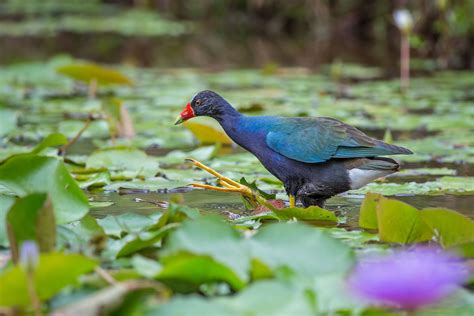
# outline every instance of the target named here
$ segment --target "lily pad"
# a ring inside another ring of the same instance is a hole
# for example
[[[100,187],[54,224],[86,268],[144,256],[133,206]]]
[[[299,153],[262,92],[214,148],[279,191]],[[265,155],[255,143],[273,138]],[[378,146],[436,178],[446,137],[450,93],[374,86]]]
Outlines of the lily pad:
[[[0,246],[7,247],[9,244],[8,240],[6,224],[6,220],[7,214],[12,205],[15,203],[15,198],[14,196],[4,195],[0,194]]]
[[[434,235],[443,247],[451,247],[473,242],[474,242],[474,221],[471,219],[457,212],[448,209],[432,208],[426,208],[419,212],[422,219],[431,229]]]
[[[274,224],[261,228],[257,234],[249,241],[252,254],[252,256],[274,270],[280,268],[289,267],[294,273],[306,276],[319,276],[334,273],[343,273],[352,267],[354,260],[354,255],[351,249],[339,241],[329,236],[323,231],[319,229],[300,224],[282,224]]]
[[[41,252],[48,252],[54,250],[56,239],[56,228],[54,214],[51,202],[47,194],[41,193],[34,193],[18,199],[9,210],[6,218],[12,256],[15,262],[19,261],[20,248],[23,242],[30,240],[36,241]]]
[[[100,84],[112,84],[133,85],[133,82],[127,77],[121,73],[113,69],[91,63],[78,63],[74,64],[64,65],[57,68],[57,72],[64,75],[79,81],[87,82],[88,83],[92,80],[96,80]]]
[[[171,287],[176,291],[183,292],[191,292],[197,290],[200,285],[213,282],[227,282],[230,286],[236,290],[242,289],[246,282],[241,279],[232,269],[225,265],[208,256],[199,256],[182,253],[165,259],[165,264],[163,268],[156,278]]]
[[[452,177],[446,176],[434,181],[430,181],[421,183],[413,182],[401,183],[403,184],[395,183],[371,183],[360,189],[350,192],[357,193],[365,193],[370,192],[379,193],[385,195],[401,195],[406,194],[413,195],[415,194],[420,195],[451,194],[465,194],[474,192],[474,177]]]
[[[199,122],[194,122],[188,121],[184,123],[184,126],[191,131],[198,141],[203,144],[210,144],[219,143],[228,145],[232,144],[232,140],[227,136],[220,126],[209,120],[202,120]]]
[[[91,259],[78,254],[49,253],[40,255],[38,266],[35,269],[34,275],[36,290],[40,299],[45,300],[50,298],[67,286],[77,284],[78,277],[93,270],[97,263]],[[27,306],[31,305],[26,282],[27,279],[25,270],[21,266],[17,265],[4,270],[0,275],[0,306],[10,307],[17,306]]]
[[[63,145],[67,144],[68,140],[67,139],[63,134],[59,133],[54,133],[49,135],[38,144],[31,152],[31,153],[35,154],[39,154],[40,153],[45,149],[49,147],[54,147]]]
[[[278,218],[287,220],[291,219],[295,219],[305,221],[327,221],[337,223],[337,218],[334,212],[315,206],[312,206],[307,208],[300,208],[296,207],[292,208],[284,208],[276,210],[274,212]]]
[[[104,149],[96,151],[90,155],[86,163],[86,168],[105,168],[111,171],[120,172],[129,171],[136,176],[152,177],[159,172],[159,168],[157,160],[151,157],[147,156],[145,152],[132,148],[121,147],[115,148]]]
[[[380,239],[383,241],[397,243],[406,244],[418,242],[427,241],[431,239],[432,234],[429,228],[421,218],[419,211],[414,207],[400,201],[384,198],[380,198],[377,203],[377,221]]]
[[[193,221],[188,221],[184,223],[182,228],[172,233],[168,239],[162,254],[165,257],[175,256],[181,253],[190,253],[196,255],[212,257],[215,261],[232,269],[241,280],[248,281],[248,272],[250,268],[250,257],[238,233],[230,225],[223,223],[221,219],[213,216],[207,216],[205,217],[200,217]]]
[[[364,199],[360,208],[359,221],[359,226],[363,228],[370,229],[378,229],[377,216],[377,205],[380,199],[383,198],[380,194],[370,192],[366,194]]]
[[[88,212],[89,208],[87,199],[85,195],[80,189],[68,172],[62,160],[56,158],[50,157],[37,156],[32,154],[22,154],[8,159],[4,164],[0,166],[0,185],[5,187],[18,196],[24,196],[30,193],[41,192],[48,193],[51,197],[56,219],[58,223],[65,223],[80,219]]]
[[[17,121],[18,113],[15,111],[4,109],[0,107],[0,137],[1,137],[16,129],[17,125]]]

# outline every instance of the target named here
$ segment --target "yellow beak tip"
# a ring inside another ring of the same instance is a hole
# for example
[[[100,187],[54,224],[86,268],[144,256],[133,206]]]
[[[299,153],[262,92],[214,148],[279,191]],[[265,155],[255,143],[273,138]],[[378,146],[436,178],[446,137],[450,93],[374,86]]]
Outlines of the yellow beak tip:
[[[178,125],[184,122],[184,119],[180,116],[178,116],[174,124],[174,125]]]

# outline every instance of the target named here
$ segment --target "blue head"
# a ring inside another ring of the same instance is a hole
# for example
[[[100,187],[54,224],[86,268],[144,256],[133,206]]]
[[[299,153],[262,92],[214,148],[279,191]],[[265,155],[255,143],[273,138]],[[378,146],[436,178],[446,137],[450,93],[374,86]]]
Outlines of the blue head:
[[[205,90],[196,94],[181,113],[178,117],[175,125],[179,124],[191,118],[198,116],[208,116],[217,119],[221,117],[226,114],[237,113],[233,107],[222,97],[218,94],[210,90]]]

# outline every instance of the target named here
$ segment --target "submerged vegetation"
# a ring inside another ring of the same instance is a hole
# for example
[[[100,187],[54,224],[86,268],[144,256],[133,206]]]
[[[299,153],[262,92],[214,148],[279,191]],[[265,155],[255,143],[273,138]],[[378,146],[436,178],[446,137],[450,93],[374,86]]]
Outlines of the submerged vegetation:
[[[305,40],[338,30],[346,13],[357,7],[361,20],[376,24],[378,33],[391,33],[388,21],[365,14],[372,11],[381,16],[393,16],[389,6],[370,4],[370,10],[356,1],[296,5],[287,1],[237,1],[227,8],[212,0],[189,6],[181,1],[159,2],[160,13],[147,9],[148,1],[136,1],[133,9],[102,1],[31,1],[10,0],[0,3],[0,42],[40,37],[42,41],[74,40],[97,36],[97,45],[89,49],[106,57],[107,65],[61,53],[39,61],[23,61],[0,66],[0,314],[14,315],[236,315],[471,315],[474,308],[474,76],[472,71],[442,69],[466,64],[463,44],[447,52],[442,49],[472,29],[463,9],[471,5],[438,0],[435,9],[413,4],[414,26],[402,41],[420,50],[417,57],[430,57],[427,48],[437,44],[419,28],[440,28],[439,58],[404,60],[403,71],[414,70],[402,88],[392,69],[347,62],[341,56],[316,68],[280,66],[280,61],[260,59],[258,67],[218,68],[218,56],[240,54],[242,50],[223,49],[222,42],[211,36],[198,36],[216,27],[228,36],[238,23],[246,22],[239,32],[261,32],[268,35],[280,31],[290,36],[310,26],[315,34],[305,34]],[[254,156],[235,145],[214,120],[202,116],[174,127],[175,117],[196,92],[206,89],[216,90],[245,115],[330,116],[357,127],[369,135],[411,149],[415,154],[397,156],[402,171],[328,200],[326,207],[289,207],[283,186]],[[173,58],[182,58],[174,41],[177,36],[196,59],[217,60],[210,68],[144,67],[125,56],[120,64],[112,63],[110,42],[102,41],[104,34],[132,41],[146,52],[140,41],[154,40],[159,48],[172,47]],[[201,190],[210,186],[233,186],[242,194]],[[260,43],[248,45],[253,53],[267,54]],[[206,170],[207,165],[227,178],[224,183]],[[202,47],[212,47],[214,54],[204,57]],[[0,54],[0,60],[18,60],[7,55]],[[325,26],[333,16],[334,31]],[[275,7],[280,16],[268,15]]]

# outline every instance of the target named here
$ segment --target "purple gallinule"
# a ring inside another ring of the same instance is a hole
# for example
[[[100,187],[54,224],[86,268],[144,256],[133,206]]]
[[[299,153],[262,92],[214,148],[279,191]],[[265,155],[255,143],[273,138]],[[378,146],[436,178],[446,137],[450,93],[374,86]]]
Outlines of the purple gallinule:
[[[412,154],[409,149],[387,143],[370,137],[354,127],[328,117],[287,117],[265,116],[247,116],[240,113],[223,98],[213,91],[205,90],[194,96],[191,102],[187,104],[175,123],[176,125],[195,116],[209,116],[217,120],[231,139],[236,143],[256,156],[266,169],[282,182],[289,197],[291,207],[298,200],[306,207],[313,205],[323,206],[326,199],[351,189],[357,189],[376,179],[390,174],[399,170],[399,164],[393,159],[379,156],[383,155]],[[222,188],[204,185],[197,186],[215,190],[245,193],[248,189],[206,167],[208,171],[212,173],[221,180]]]

